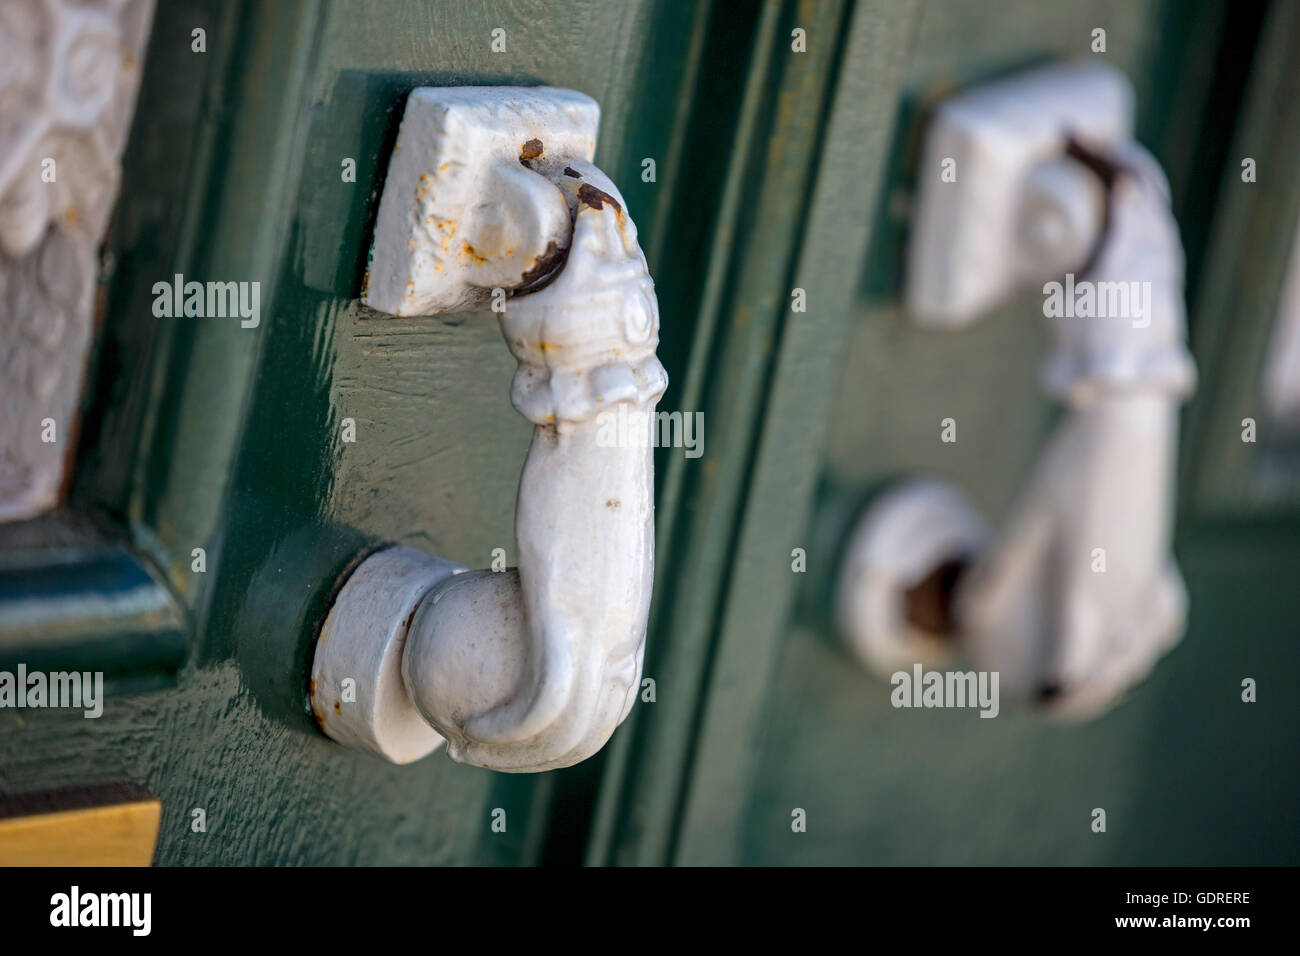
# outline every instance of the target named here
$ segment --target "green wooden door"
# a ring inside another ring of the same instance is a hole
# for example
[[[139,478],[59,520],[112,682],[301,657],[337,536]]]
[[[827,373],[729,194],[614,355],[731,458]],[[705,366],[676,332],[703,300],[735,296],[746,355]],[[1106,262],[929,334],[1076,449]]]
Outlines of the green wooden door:
[[[1198,5],[998,3],[994,8],[932,2],[772,9],[755,34],[746,94],[769,107],[752,130],[740,128],[731,161],[752,205],[738,207],[720,363],[712,369],[711,420],[748,422],[732,463],[735,485],[696,475],[699,509],[672,558],[681,577],[662,585],[651,673],[703,688],[689,715],[642,707],[611,748],[624,762],[606,780],[588,859],[596,863],[1226,863],[1295,862],[1295,702],[1284,690],[1266,705],[1242,703],[1242,679],[1295,667],[1290,580],[1297,566],[1294,486],[1285,434],[1235,471],[1233,488],[1216,478],[1224,454],[1242,458],[1239,418],[1260,412],[1259,375],[1297,214],[1294,190],[1277,182],[1269,200],[1240,178],[1241,156],[1267,156],[1283,181],[1294,164],[1295,112],[1267,127],[1268,104],[1286,100],[1297,37],[1291,11]],[[1070,728],[1012,712],[993,722],[891,709],[888,684],[870,676],[840,644],[831,622],[832,585],[852,519],[875,490],[899,475],[928,474],[952,480],[997,520],[1041,446],[1053,412],[1036,383],[1044,339],[1039,303],[1022,301],[960,334],[938,335],[911,328],[900,310],[900,274],[920,127],[928,104],[954,89],[1046,58],[1090,57],[1097,27],[1107,31],[1107,58],[1132,78],[1139,106],[1139,135],[1168,171],[1187,253],[1191,335],[1203,379],[1185,440],[1178,550],[1193,598],[1186,643],[1132,699],[1101,720]],[[713,580],[694,575],[711,545],[729,557],[727,575]],[[941,443],[940,422],[959,413],[962,442]],[[1093,807],[1108,808],[1111,830],[1103,836],[1090,828]],[[808,55],[789,55],[794,27],[807,29]],[[1255,331],[1225,341],[1222,327],[1234,318]],[[764,379],[753,396],[737,394],[747,371]],[[807,313],[791,311],[794,289],[806,292]],[[808,553],[807,573],[792,570],[796,547]],[[1253,262],[1262,274],[1256,286],[1241,282]],[[1274,483],[1259,473],[1272,460]]]
[[[478,3],[184,0],[158,7],[103,280],[104,319],[67,508],[27,537],[7,530],[0,545],[35,552],[78,636],[52,649],[27,632],[0,642],[6,659],[108,660],[113,695],[97,722],[58,713],[0,714],[0,793],[27,792],[122,778],[144,785],[163,800],[157,863],[490,863],[1295,862],[1295,704],[1280,693],[1243,707],[1239,679],[1293,669],[1288,581],[1298,566],[1293,496],[1252,492],[1250,462],[1219,468],[1263,345],[1219,359],[1224,318],[1236,308],[1243,226],[1255,227],[1259,254],[1278,260],[1296,220],[1295,188],[1274,186],[1269,204],[1231,190],[1238,153],[1293,170],[1296,111],[1265,121],[1300,33],[1284,3],[1265,14],[1220,2],[1060,4],[998,0],[996,13],[961,2]],[[1194,601],[1190,636],[1135,698],[1095,724],[1063,729],[1032,718],[903,720],[830,633],[829,584],[852,513],[873,486],[906,470],[948,476],[997,516],[1038,449],[1051,412],[1034,385],[1042,331],[1023,303],[958,336],[913,332],[899,316],[898,271],[918,117],[941,92],[1047,57],[1086,56],[1097,26],[1138,92],[1141,137],[1168,169],[1188,252],[1193,336],[1206,383],[1190,418],[1180,553]],[[381,318],[358,304],[366,249],[406,93],[417,86],[542,84],[585,91],[603,110],[597,162],[622,188],[657,283],[669,390],[661,408],[705,415],[704,455],[657,451],[657,576],[645,670],[656,686],[597,757],[560,772],[503,776],[435,757],[401,768],[339,747],[318,732],[306,703],[310,642],[342,577],[376,543],[395,540],[481,568],[513,545],[513,501],[530,429],[508,402],[513,365],[492,315]],[[261,283],[262,322],[155,318],[153,284],[175,276]],[[157,585],[159,609],[89,613],[89,597],[118,586],[86,575],[119,559]],[[75,525],[76,581],[46,552],[59,522]],[[1278,267],[1243,322],[1266,330],[1282,273]],[[951,407],[963,409],[963,444],[940,445],[937,423]],[[1088,811],[1113,807],[1105,840],[1089,832]],[[792,809],[807,810],[807,833],[791,832]],[[793,548],[808,551],[807,572],[791,570]]]
[[[1259,360],[1272,319],[1297,209],[1291,187],[1282,187],[1269,214],[1240,175],[1240,157],[1268,155],[1278,171],[1292,168],[1295,114],[1288,111],[1283,130],[1255,120],[1291,81],[1281,66],[1296,50],[1295,18],[1276,7],[1262,27],[1253,11],[1137,5],[998,4],[995,14],[963,4],[857,5],[845,28],[843,61],[823,135],[823,159],[791,285],[809,289],[810,315],[787,320],[770,412],[750,490],[773,489],[746,514],[737,566],[734,600],[724,608],[698,749],[684,788],[671,859],[678,862],[815,863],[1247,863],[1296,861],[1295,702],[1282,688],[1266,706],[1242,703],[1242,678],[1290,671],[1297,663],[1290,621],[1296,560],[1294,497],[1246,485],[1205,491],[1224,454],[1241,457],[1240,418],[1259,413]],[[1066,728],[1021,713],[986,722],[950,712],[918,715],[890,708],[887,684],[864,673],[831,633],[829,586],[851,518],[873,488],[901,474],[930,474],[953,480],[997,520],[1039,449],[1051,416],[1036,383],[1043,331],[1036,303],[1022,303],[956,336],[917,332],[899,314],[897,278],[919,109],[937,90],[1045,56],[1086,56],[1096,26],[1108,30],[1108,58],[1133,78],[1139,103],[1139,135],[1168,170],[1188,254],[1192,337],[1203,379],[1185,440],[1178,554],[1188,576],[1193,611],[1185,643],[1130,700],[1099,721]],[[786,469],[805,452],[801,432],[828,413],[817,487],[794,482]],[[789,550],[807,547],[811,572],[791,592]],[[1266,272],[1258,286],[1242,286],[1243,243]],[[939,441],[940,421],[957,414],[964,432],[956,445]],[[1108,808],[1110,830],[1098,835],[1089,826],[1093,807]],[[1231,321],[1260,330],[1224,340],[1221,324]],[[812,501],[807,511],[791,517],[791,486]],[[794,809],[806,811],[806,833],[791,828]],[[793,406],[805,417],[782,421],[780,409]],[[1259,219],[1241,229],[1246,207]]]
[[[123,621],[106,621],[99,645],[122,663],[106,714],[92,726],[55,712],[1,717],[0,791],[23,793],[122,777],[143,784],[163,800],[158,863],[507,863],[580,858],[581,831],[555,836],[549,813],[566,775],[502,776],[437,758],[403,769],[341,748],[319,733],[304,703],[310,642],[341,576],[376,542],[395,540],[486,568],[496,547],[512,553],[514,496],[531,429],[509,404],[512,363],[491,313],[405,321],[368,315],[357,300],[383,174],[408,91],[422,85],[550,83],[590,93],[603,108],[598,161],[622,187],[657,274],[686,278],[695,249],[671,238],[667,225],[684,167],[693,34],[703,36],[700,13],[648,3],[502,4],[193,2],[158,5],[114,233],[108,317],[71,505],[104,518],[175,594],[188,643],[183,653],[153,667],[127,645]],[[151,309],[153,283],[178,273],[190,278],[260,282],[262,318],[256,329],[223,319],[157,320]],[[694,316],[679,303],[691,293],[669,279],[659,284],[671,342],[687,341]],[[205,810],[207,833],[193,832],[193,810]],[[641,180],[646,157],[657,160],[654,182]],[[505,52],[493,52],[493,30],[505,30]],[[355,422],[356,442],[343,442],[344,419]],[[205,550],[205,569],[195,572],[194,548]]]

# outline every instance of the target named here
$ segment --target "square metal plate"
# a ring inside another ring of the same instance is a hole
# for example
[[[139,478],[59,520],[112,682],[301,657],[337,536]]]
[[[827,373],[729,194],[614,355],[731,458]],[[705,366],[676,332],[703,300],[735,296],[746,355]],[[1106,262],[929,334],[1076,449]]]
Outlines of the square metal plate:
[[[1101,61],[1052,65],[969,91],[941,104],[927,133],[919,180],[919,198],[910,241],[905,295],[908,309],[919,324],[940,327],[963,327],[1010,295],[1017,282],[1014,229],[1028,174],[1036,165],[1062,157],[1070,138],[1083,143],[1111,143],[1132,137],[1134,97],[1126,76]],[[941,175],[946,160],[954,160],[955,181],[945,181]]]
[[[410,94],[383,188],[362,301],[373,309],[396,315],[418,315],[475,309],[487,303],[493,287],[513,288],[539,261],[552,241],[567,244],[571,224],[569,208],[557,189],[522,163],[524,158],[561,157],[592,161],[599,122],[599,105],[588,96],[571,90],[546,87],[453,87],[416,89]]]

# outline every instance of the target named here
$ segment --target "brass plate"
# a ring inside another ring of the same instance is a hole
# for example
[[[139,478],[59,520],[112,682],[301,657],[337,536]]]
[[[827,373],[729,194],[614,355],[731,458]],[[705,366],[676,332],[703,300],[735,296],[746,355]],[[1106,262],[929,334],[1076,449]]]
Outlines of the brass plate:
[[[0,866],[150,866],[161,820],[161,801],[134,784],[110,784],[44,793],[28,794],[0,801]]]

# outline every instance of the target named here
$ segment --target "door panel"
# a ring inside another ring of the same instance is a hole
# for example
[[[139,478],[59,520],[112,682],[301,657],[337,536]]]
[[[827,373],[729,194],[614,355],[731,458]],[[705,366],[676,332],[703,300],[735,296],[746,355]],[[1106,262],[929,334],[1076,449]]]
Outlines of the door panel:
[[[382,317],[358,305],[367,244],[406,93],[420,85],[547,83],[586,91],[603,108],[597,161],[621,186],[657,276],[681,271],[694,250],[667,240],[665,230],[684,156],[678,91],[698,70],[699,50],[686,41],[699,13],[655,4],[248,3],[238,4],[162,4],[156,15],[141,103],[156,108],[180,82],[200,88],[183,104],[195,142],[192,156],[156,140],[157,109],[141,110],[126,163],[129,172],[114,240],[118,266],[97,402],[80,470],[78,500],[120,522],[186,606],[192,651],[173,688],[114,698],[98,722],[64,719],[55,712],[0,716],[0,792],[46,790],[88,780],[126,778],[143,784],[163,801],[156,863],[502,863],[538,860],[547,848],[549,798],[561,774],[499,775],[453,763],[440,754],[416,767],[395,767],[335,745],[316,729],[306,704],[309,645],[341,576],[379,541],[400,541],[482,567],[503,547],[512,564],[514,497],[530,429],[509,404],[512,362],[492,313],[416,319]],[[151,315],[152,284],[178,273],[193,279],[260,282],[261,322],[251,330],[221,318],[160,321]],[[691,314],[676,307],[672,280],[660,284],[666,326],[675,342],[689,339]],[[552,856],[579,858],[562,828]],[[191,570],[194,547],[206,549],[206,571]],[[206,51],[190,48],[194,28],[207,30]],[[190,828],[196,808],[206,810],[207,833]],[[656,159],[656,179],[642,180],[644,157]],[[506,52],[491,50],[495,29],[505,30]],[[345,418],[355,421],[355,443],[341,440]],[[505,810],[506,832],[491,829],[496,808]],[[342,177],[344,159],[355,160],[355,183]]]
[[[1105,718],[1077,727],[1004,710],[997,721],[977,720],[970,712],[894,710],[887,683],[868,675],[837,640],[827,612],[839,546],[863,497],[892,477],[920,473],[951,479],[996,525],[1040,447],[1053,412],[1036,385],[1044,337],[1037,298],[1010,306],[957,334],[921,333],[903,320],[890,276],[874,276],[851,294],[844,361],[825,449],[824,484],[808,534],[811,574],[784,645],[762,719],[750,803],[739,805],[718,785],[695,798],[714,807],[711,825],[694,831],[682,859],[755,863],[1131,864],[1295,862],[1296,814],[1288,793],[1297,710],[1285,694],[1264,708],[1242,704],[1240,679],[1261,672],[1284,673],[1296,663],[1286,624],[1295,556],[1293,526],[1208,524],[1185,512],[1178,552],[1192,598],[1192,618],[1184,644],[1134,695]],[[930,3],[918,11],[884,116],[833,113],[826,137],[865,141],[868,128],[841,133],[843,126],[897,124],[905,141],[916,119],[896,116],[901,100],[921,99],[936,82],[967,82],[991,66],[1080,54],[1094,25],[1108,28],[1109,58],[1133,78],[1140,106],[1139,138],[1153,146],[1170,176],[1191,263],[1187,287],[1194,291],[1212,203],[1201,166],[1215,148],[1185,117],[1220,94],[1210,83],[1209,65],[1223,59],[1221,36],[1250,30],[1239,25],[1213,29],[1222,12],[1204,5],[1195,22],[1160,4],[1113,8],[1000,4],[993,20],[961,4]],[[906,201],[896,181],[884,186],[870,247],[857,247],[871,270],[900,258],[902,235],[889,213]],[[869,178],[879,154],[828,172],[838,194]],[[829,243],[857,237],[829,218],[809,228],[809,245],[827,260]],[[729,843],[707,842],[734,813],[745,818],[740,837]],[[1093,807],[1107,808],[1111,830],[1098,836],[1089,827]],[[940,442],[940,421],[951,415],[959,422],[956,444]],[[842,268],[820,273],[821,287],[845,287]],[[807,832],[791,831],[793,809],[807,811]],[[1238,179],[1236,155],[1225,163],[1224,183]],[[1225,69],[1213,79],[1230,87],[1244,80]],[[1267,250],[1268,262],[1285,259],[1284,245]],[[1204,316],[1192,309],[1193,337]],[[1170,53],[1170,37],[1185,47]]]
[[[1188,147],[1197,133],[1183,118],[1209,96],[1222,8],[1210,3],[1174,11],[1161,4],[1000,4],[997,16],[961,3],[931,3],[840,6],[831,17],[821,4],[807,55],[789,56],[791,30],[813,22],[812,7],[766,8],[776,24],[758,32],[750,80],[797,116],[821,115],[815,157],[791,166],[782,111],[775,111],[760,137],[766,151],[749,179],[757,208],[765,189],[807,197],[796,220],[799,237],[755,307],[745,301],[755,280],[742,278],[726,289],[735,322],[770,322],[761,355],[770,372],[759,400],[763,421],[747,439],[751,470],[733,506],[709,497],[695,548],[727,541],[732,559],[722,590],[703,606],[660,605],[661,615],[676,609],[677,626],[654,631],[653,653],[678,675],[705,687],[691,750],[669,746],[671,716],[661,707],[639,711],[615,749],[632,755],[629,769],[603,782],[604,827],[598,827],[589,860],[629,862],[815,861],[827,845],[791,844],[790,811],[814,802],[828,815],[824,839],[840,847],[839,863],[863,848],[852,837],[873,821],[847,780],[877,776],[878,753],[861,744],[878,738],[853,699],[878,690],[830,640],[827,616],[840,542],[863,495],[889,477],[915,470],[951,478],[996,516],[1041,443],[1052,413],[1036,387],[1044,333],[1025,303],[1009,307],[959,336],[926,335],[905,325],[898,305],[900,265],[918,128],[929,103],[954,87],[1049,57],[1087,56],[1095,27],[1107,29],[1108,57],[1135,81],[1143,140],[1157,144],[1183,208],[1202,199],[1187,183],[1198,152]],[[959,408],[965,443],[940,444],[939,422]],[[917,749],[941,739],[945,755],[963,751],[968,742],[936,732],[914,742]],[[759,240],[749,238],[735,250],[737,275],[744,277]],[[1113,759],[1121,766],[1139,751],[1135,742],[1116,732]],[[791,312],[789,295],[797,287],[808,294],[808,312]],[[808,553],[807,575],[791,572],[796,547]],[[906,748],[891,752],[899,774],[907,777]],[[993,747],[999,761],[1016,761],[1014,746]],[[712,635],[692,645],[691,632],[711,625]],[[746,162],[746,140],[736,140],[736,163]],[[896,787],[885,807],[910,799]],[[806,761],[782,747],[807,747]],[[791,695],[790,684],[806,690],[808,699]]]
[[[1238,152],[1286,165],[1296,110],[1283,108],[1297,21],[1288,4],[999,1],[991,7],[954,0],[452,2],[332,0],[181,0],[158,5],[103,278],[103,320],[70,497],[54,516],[0,530],[0,552],[76,543],[87,567],[119,561],[150,596],[149,613],[99,624],[89,587],[65,585],[55,617],[80,629],[63,655],[110,662],[117,682],[98,721],[54,710],[0,713],[0,795],[120,780],[141,784],[163,804],[155,862],[217,864],[1238,863],[1297,861],[1293,703],[1276,690],[1243,707],[1239,679],[1295,669],[1290,581],[1300,568],[1289,492],[1256,496],[1229,432],[1260,352],[1279,267],[1243,288],[1238,260],[1286,257],[1279,237],[1295,235],[1295,188],[1248,196],[1233,191]],[[843,540],[862,504],[889,478],[917,472],[952,479],[996,523],[1040,448],[1055,411],[1040,395],[1041,303],[1028,296],[958,335],[919,332],[901,314],[901,266],[922,122],[940,96],[1044,59],[1103,55],[1132,79],[1139,108],[1139,136],[1167,169],[1188,258],[1192,335],[1203,377],[1184,457],[1178,554],[1194,601],[1189,635],[1149,681],[1105,719],[1069,728],[1008,710],[991,722],[965,712],[892,710],[886,684],[867,675],[836,640],[828,615]],[[338,746],[317,730],[307,700],[312,640],[346,574],[381,542],[399,542],[480,568],[501,548],[514,563],[514,500],[530,428],[509,404],[513,364],[492,313],[410,318],[385,317],[359,304],[370,238],[406,95],[419,85],[567,86],[595,97],[603,110],[596,161],[622,189],[656,282],[669,387],[660,409],[704,414],[703,457],[656,451],[656,578],[644,673],[655,685],[601,753],[574,768],[533,775],[495,774],[436,756],[402,768]],[[261,322],[155,317],[153,287],[174,277],[260,283]],[[1226,336],[1239,296],[1250,335]],[[1112,831],[1093,835],[1088,814],[1107,807]],[[959,442],[940,442],[941,419],[959,417]],[[11,579],[0,565],[0,626]],[[791,831],[794,809],[807,811],[807,832]]]

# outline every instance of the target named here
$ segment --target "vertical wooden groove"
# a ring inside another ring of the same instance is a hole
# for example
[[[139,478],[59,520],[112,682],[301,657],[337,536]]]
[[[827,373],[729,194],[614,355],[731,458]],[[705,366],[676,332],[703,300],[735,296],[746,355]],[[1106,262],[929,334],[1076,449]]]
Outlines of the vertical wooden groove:
[[[658,519],[656,550],[657,592],[649,630],[646,675],[656,680],[662,701],[652,716],[637,707],[615,739],[614,761],[602,787],[588,863],[664,863],[684,767],[682,762],[692,729],[694,710],[690,703],[695,693],[716,597],[717,569],[726,559],[717,552],[722,529],[702,533],[692,530],[721,510],[697,505],[699,480],[688,475],[689,469],[705,467],[715,453],[707,417],[705,457],[693,461],[671,456],[659,500],[674,506]],[[676,404],[686,413],[704,408],[706,377],[709,372],[740,211],[744,203],[753,146],[762,115],[773,39],[779,18],[779,2],[765,3],[754,33],[736,127],[721,188],[707,183],[707,195],[719,195],[715,225],[707,240],[693,334],[680,378],[683,382]],[[718,5],[712,9],[711,29],[726,21],[733,27],[744,19]],[[728,482],[715,475],[713,496],[727,491]],[[682,540],[704,543],[689,554]],[[698,103],[708,100],[702,83],[695,96]],[[637,786],[648,775],[656,781],[653,787]],[[671,221],[677,225],[684,210],[676,208]]]
[[[746,810],[756,739],[775,655],[794,594],[796,580],[789,571],[789,538],[805,523],[813,479],[818,471],[826,416],[818,411],[830,394],[834,375],[820,375],[807,382],[795,371],[803,391],[796,401],[783,395],[793,370],[810,362],[835,364],[849,309],[814,305],[815,312],[793,313],[792,289],[806,285],[799,276],[827,141],[837,82],[849,40],[854,4],[793,4],[777,40],[778,52],[790,50],[789,28],[800,25],[820,48],[805,54],[792,54],[774,81],[772,124],[750,245],[747,249],[733,308],[747,325],[751,314],[764,327],[747,358],[753,377],[753,414],[740,494],[728,543],[729,560],[721,584],[698,704],[696,723],[667,860],[678,863],[734,862],[734,844]],[[789,224],[779,235],[769,234],[761,225],[771,220]],[[792,424],[808,441],[804,447],[781,429]],[[759,582],[755,575],[774,566],[783,572]],[[824,290],[806,287],[805,292],[821,300]]]
[[[681,502],[661,540],[659,567],[669,569],[669,582],[659,594],[648,674],[658,681],[660,700],[653,712],[640,714],[635,728],[636,762],[626,779],[607,784],[603,817],[607,822],[616,791],[623,804],[617,835],[593,841],[592,862],[662,863],[670,861],[687,791],[716,639],[720,631],[746,505],[746,487],[764,417],[770,373],[790,300],[788,286],[826,115],[825,106],[842,46],[843,5],[807,5],[796,14],[794,4],[766,4],[757,28],[716,230],[713,234],[681,408],[706,411],[706,456],[701,462],[671,461],[667,485],[675,491],[682,483]],[[807,54],[792,53],[790,31],[797,24],[823,45]]]
[[[1270,5],[1254,52],[1232,142],[1225,154],[1198,283],[1187,291],[1192,305],[1191,339],[1202,385],[1185,415],[1180,471],[1180,505],[1199,518],[1214,514],[1294,509],[1300,489],[1295,482],[1271,484],[1261,480],[1259,464],[1269,447],[1268,424],[1262,414],[1261,378],[1296,226],[1300,197],[1294,174],[1300,152],[1300,110],[1295,106],[1300,88],[1295,64],[1300,42],[1300,7],[1287,1]],[[1240,420],[1254,416],[1261,433],[1257,444],[1242,443]],[[1258,183],[1242,183],[1240,162],[1247,156],[1256,159]]]

